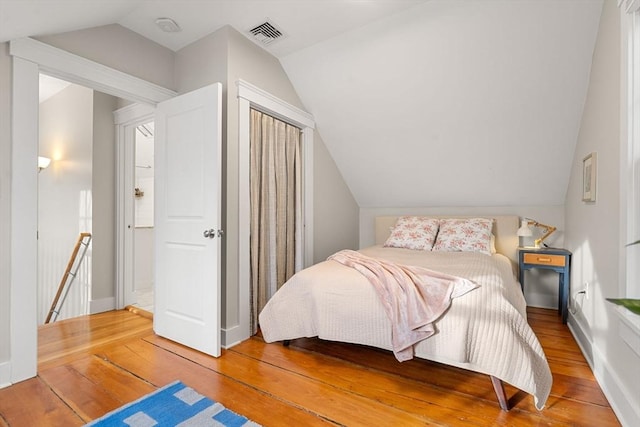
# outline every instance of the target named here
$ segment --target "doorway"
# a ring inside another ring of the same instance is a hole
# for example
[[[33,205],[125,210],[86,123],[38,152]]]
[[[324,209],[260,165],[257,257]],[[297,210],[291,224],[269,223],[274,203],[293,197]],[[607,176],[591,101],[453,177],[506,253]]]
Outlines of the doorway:
[[[35,267],[37,263],[37,203],[38,173],[37,168],[38,146],[38,130],[34,123],[38,123],[38,83],[40,70],[50,75],[87,86],[115,96],[152,105],[175,96],[175,92],[114,70],[35,40],[25,38],[11,41],[10,48],[12,59],[11,156],[11,197],[10,212],[11,223],[10,300],[9,325],[10,358],[3,372],[9,373],[3,381],[14,383],[33,377],[37,372],[37,272]],[[115,306],[114,298],[106,298],[90,310],[103,311]],[[105,182],[113,187],[113,183]]]
[[[39,78],[39,127],[38,156],[48,161],[37,169],[37,202],[38,254],[36,263],[37,281],[37,323],[41,324],[88,314],[100,310],[96,305],[112,291],[114,280],[114,253],[115,230],[113,216],[115,191],[113,187],[115,158],[113,146],[115,137],[113,113],[121,99],[83,86],[40,73]]]
[[[92,168],[93,114],[93,90],[40,74],[39,121],[39,157],[48,160],[38,167],[38,290],[38,324],[74,317],[88,313],[91,290],[91,244],[86,252],[80,251],[86,256],[78,258],[72,267],[73,271],[63,287],[61,283],[79,234],[92,232]],[[61,285],[57,306],[51,305],[59,289]]]
[[[154,122],[150,121],[136,126],[134,142],[134,186],[133,195],[134,199],[133,258],[133,300],[125,303],[130,304],[152,313],[154,309],[154,247],[155,243],[154,218]]]
[[[137,103],[116,110],[113,115],[116,129],[116,271],[115,307],[137,306],[152,313],[154,309],[154,296],[155,278],[154,273],[155,257],[154,253],[155,231],[154,217],[155,189],[155,138],[154,107]]]
[[[250,150],[251,168],[250,178],[251,232],[250,254],[251,258],[251,300],[252,334],[256,333],[258,326],[257,317],[268,301],[283,284],[296,272],[302,268],[302,186],[301,131],[298,127],[251,108]]]
[[[227,345],[243,341],[251,336],[252,315],[251,304],[251,279],[250,242],[251,238],[250,225],[251,221],[250,184],[251,167],[250,169],[251,109],[255,109],[293,125],[302,131],[301,139],[302,175],[302,226],[300,243],[302,252],[302,267],[307,267],[313,264],[313,233],[313,200],[314,130],[315,126],[313,116],[243,80],[237,80],[238,113],[238,142],[239,210],[238,221],[241,225],[238,230],[238,248],[239,258],[238,263],[239,295],[239,326],[225,329],[225,344]]]

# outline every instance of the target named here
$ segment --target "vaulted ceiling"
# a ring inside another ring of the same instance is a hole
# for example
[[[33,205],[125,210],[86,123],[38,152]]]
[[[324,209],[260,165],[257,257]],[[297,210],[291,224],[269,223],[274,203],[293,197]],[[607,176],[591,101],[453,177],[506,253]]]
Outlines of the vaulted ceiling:
[[[0,0],[0,41],[118,23],[175,51],[229,23],[242,33],[267,19],[277,25],[286,37],[264,48],[279,58],[307,110],[315,116],[318,130],[360,207],[563,205],[588,85],[591,61],[603,0],[260,0],[192,0],[118,0],[16,1]],[[162,33],[153,22],[160,17],[172,17],[183,29],[178,33]]]
[[[314,115],[321,134],[360,207],[564,205],[589,77],[602,2],[587,0],[469,1],[431,1],[282,57],[281,61],[304,104]]]

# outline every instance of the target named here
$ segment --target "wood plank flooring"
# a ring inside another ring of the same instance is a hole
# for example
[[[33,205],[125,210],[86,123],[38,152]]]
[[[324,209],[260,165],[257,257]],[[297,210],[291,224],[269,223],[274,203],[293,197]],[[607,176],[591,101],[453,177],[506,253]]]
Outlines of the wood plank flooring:
[[[568,329],[553,310],[533,309],[529,310],[529,321],[541,342],[553,371],[554,383],[546,408],[540,412],[535,409],[532,397],[507,385],[506,390],[513,408],[508,413],[500,410],[488,376],[421,360],[398,363],[390,352],[353,345],[309,339],[294,340],[288,348],[278,344],[265,344],[258,335],[224,352],[216,359],[156,336],[150,318],[124,310],[56,322],[39,328],[39,376],[0,390],[0,427],[43,426],[79,426],[175,380],[179,380],[211,398],[265,426],[399,426],[428,425],[445,426],[466,425],[489,426],[615,426],[619,424]]]

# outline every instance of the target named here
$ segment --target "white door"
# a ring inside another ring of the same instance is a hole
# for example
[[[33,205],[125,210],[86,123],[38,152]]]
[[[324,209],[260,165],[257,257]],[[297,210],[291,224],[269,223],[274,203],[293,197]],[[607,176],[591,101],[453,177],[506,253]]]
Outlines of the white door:
[[[155,223],[156,241],[154,330],[159,335],[214,356],[220,356],[220,320],[221,180],[221,84],[217,83],[157,104],[155,120]]]

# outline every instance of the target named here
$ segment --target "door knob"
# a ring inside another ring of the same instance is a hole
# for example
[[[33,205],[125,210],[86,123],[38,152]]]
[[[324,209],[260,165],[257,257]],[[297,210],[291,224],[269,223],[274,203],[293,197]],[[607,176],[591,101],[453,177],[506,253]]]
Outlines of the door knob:
[[[203,232],[203,236],[206,238],[214,238],[215,236],[215,230],[213,229],[208,229],[210,230],[206,230]]]

